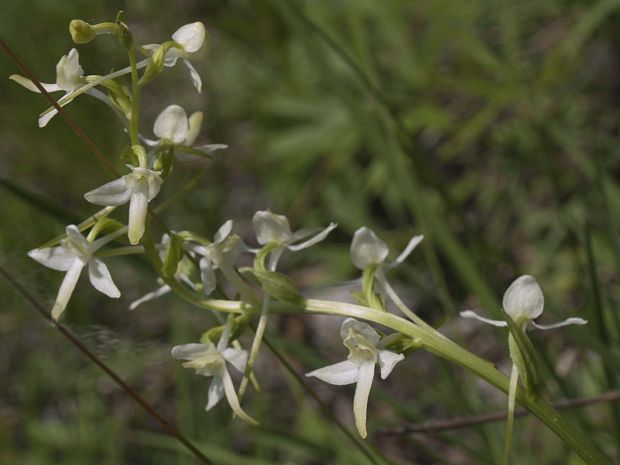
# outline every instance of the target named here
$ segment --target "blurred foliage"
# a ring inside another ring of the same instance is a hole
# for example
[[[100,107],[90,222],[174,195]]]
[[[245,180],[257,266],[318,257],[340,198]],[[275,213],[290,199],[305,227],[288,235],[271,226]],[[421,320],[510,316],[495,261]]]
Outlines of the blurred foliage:
[[[52,82],[57,59],[72,47],[66,26],[73,17],[95,22],[112,19],[120,8],[139,41],[159,43],[185,22],[204,20],[209,32],[209,54],[197,65],[207,91],[197,96],[180,65],[145,92],[142,131],[149,138],[154,117],[171,102],[207,113],[204,141],[230,144],[194,189],[163,216],[170,229],[193,229],[209,236],[224,219],[233,218],[250,243],[253,211],[266,208],[288,214],[294,228],[338,222],[341,228],[310,254],[297,254],[284,264],[303,287],[329,286],[356,277],[348,258],[349,237],[361,224],[371,227],[396,250],[415,233],[425,233],[424,247],[401,269],[401,288],[422,314],[504,369],[507,357],[503,333],[458,322],[455,311],[476,306],[496,313],[502,291],[517,274],[534,274],[545,290],[549,319],[578,314],[592,321],[587,327],[536,336],[549,398],[595,394],[617,386],[619,378],[620,175],[618,105],[620,101],[620,0],[541,0],[415,0],[351,0],[91,1],[9,0],[3,3],[0,35],[42,82]],[[153,288],[153,277],[138,258],[109,261],[124,295],[119,304],[80,287],[67,313],[67,323],[217,463],[362,463],[364,459],[266,353],[261,361],[263,393],[251,397],[248,409],[262,424],[255,430],[231,419],[225,407],[205,415],[206,381],[181,371],[167,356],[170,345],[196,339],[211,319],[170,298],[132,313],[124,310],[130,300]],[[193,463],[191,459],[98,371],[89,365],[2,283],[0,325],[0,464]],[[45,100],[5,79],[18,69],[4,54],[0,66],[2,100],[0,158],[0,260],[49,302],[61,277],[27,261],[26,252],[61,232],[64,224],[94,212],[81,195],[110,178],[58,116],[43,131],[36,127],[36,115],[47,106]],[[414,354],[370,400],[369,431],[414,421],[504,408],[504,398],[463,373],[424,354]],[[370,439],[370,443],[395,463],[492,463],[501,453],[501,429],[492,426],[430,436]],[[281,318],[270,333],[299,373],[320,365],[328,353],[345,351],[332,345],[337,321]],[[66,109],[120,169],[124,140],[121,126],[100,103],[83,96]],[[515,463],[580,463],[532,418],[516,423]],[[619,458],[619,410],[608,404],[569,413],[606,454]],[[86,73],[103,73],[126,65],[122,52],[105,36],[78,49]],[[351,390],[314,385],[322,398],[350,425]],[[204,163],[178,164],[160,198],[171,197]]]

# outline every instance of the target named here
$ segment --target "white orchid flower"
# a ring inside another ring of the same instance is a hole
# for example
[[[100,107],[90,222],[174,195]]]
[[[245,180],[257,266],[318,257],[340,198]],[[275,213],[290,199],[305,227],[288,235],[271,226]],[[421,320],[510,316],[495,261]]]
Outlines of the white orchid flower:
[[[85,199],[92,204],[103,206],[118,206],[129,202],[128,238],[132,245],[138,244],[145,230],[145,221],[149,202],[159,193],[162,182],[159,172],[144,168],[127,165],[132,172],[84,194]]]
[[[247,361],[247,351],[235,348],[227,347],[230,334],[230,325],[227,324],[216,348],[212,341],[205,344],[192,343],[173,347],[171,354],[175,359],[189,360],[183,363],[183,367],[195,369],[196,373],[200,375],[213,378],[209,388],[206,408],[207,412],[213,407],[225,396],[234,413],[247,422],[256,425],[257,421],[244,412],[240,405],[233,382],[227,367],[227,363],[231,364],[240,373],[244,372]]]
[[[86,239],[75,225],[68,225],[66,229],[66,238],[62,240],[59,247],[44,248],[31,250],[28,254],[31,258],[49,268],[66,272],[51,312],[52,320],[57,321],[67,305],[76,285],[83,268],[88,264],[88,272],[90,281],[94,288],[100,292],[112,298],[120,298],[120,292],[114,283],[107,267],[104,262],[94,256],[95,252],[109,242],[125,232],[125,228],[91,242]]]
[[[202,81],[198,73],[188,59],[201,49],[204,43],[206,35],[206,30],[203,22],[195,22],[182,26],[173,33],[172,40],[178,44],[181,48],[172,48],[165,53],[164,66],[168,67],[172,67],[176,65],[178,59],[181,58],[185,66],[188,68],[192,82],[197,91],[200,93],[202,88]],[[161,44],[147,44],[142,47],[150,52],[154,52],[159,48]]]
[[[341,325],[341,334],[343,344],[350,350],[347,360],[315,370],[305,375],[309,377],[316,377],[330,384],[343,385],[357,383],[355,391],[353,408],[356,426],[361,438],[367,437],[366,420],[368,399],[374,376],[375,365],[379,363],[381,379],[386,379],[397,363],[404,359],[404,355],[379,348],[380,335],[369,325],[348,317]]]
[[[184,255],[179,262],[175,273],[173,277],[178,281],[184,283],[191,289],[196,290],[196,286],[190,277],[191,270],[193,269],[193,264],[189,258]],[[129,307],[129,310],[133,310],[142,304],[160,297],[171,292],[171,288],[160,278],[156,279],[160,286],[155,290],[146,294],[140,298],[132,302]],[[167,234],[163,234],[160,244],[156,246],[159,251],[160,260],[164,261],[168,247],[170,243],[170,236]],[[193,252],[188,251],[188,253],[193,256]]]
[[[291,251],[297,251],[308,248],[324,240],[331,231],[337,227],[337,224],[331,223],[325,228],[307,228],[292,232],[287,218],[283,215],[275,214],[268,210],[255,212],[252,223],[254,231],[256,235],[258,243],[263,246],[270,243],[277,243]]]
[[[56,67],[56,83],[40,83],[47,92],[65,91],[65,95],[57,102],[61,107],[67,105],[73,98],[73,94],[78,93],[78,90],[86,86],[88,82],[80,65],[78,51],[74,48],[66,55],[62,56]],[[40,91],[32,81],[18,74],[13,74],[9,78],[32,92],[40,93]],[[39,127],[45,127],[52,118],[59,112],[53,107],[41,114],[38,121]],[[95,88],[90,88],[84,92],[100,100],[114,108],[110,100],[105,94]]]
[[[569,318],[565,320],[554,324],[546,325],[537,324],[534,320],[538,318],[543,313],[544,303],[544,296],[541,287],[533,277],[528,275],[523,275],[515,280],[508,288],[504,294],[502,305],[505,312],[514,320],[516,324],[525,329],[532,327],[543,330],[553,329],[569,325],[584,325],[588,322],[581,318]],[[460,313],[461,317],[480,320],[488,324],[499,327],[506,327],[508,322],[501,320],[494,320],[482,317],[471,310],[467,310]]]
[[[174,145],[177,155],[182,154],[184,160],[193,158],[195,151],[199,151],[208,154],[213,154],[216,150],[228,148],[226,144],[212,144],[202,145],[194,147],[194,144],[197,138],[201,128],[203,120],[203,112],[199,111],[193,113],[188,117],[184,109],[178,105],[168,105],[158,116],[154,124],[153,131],[158,140],[154,140],[142,138],[145,144],[151,147],[161,145]]]
[[[201,275],[201,279],[203,286],[203,292],[207,295],[211,294],[216,286],[216,278],[215,271],[225,263],[232,265],[241,253],[248,249],[238,235],[232,233],[233,225],[232,220],[227,220],[219,229],[215,234],[213,243],[207,246],[194,246],[193,251],[202,256],[199,264]]]
[[[359,269],[364,270],[370,266],[375,265],[384,267],[389,269],[400,265],[412,252],[423,239],[423,235],[413,236],[407,246],[395,260],[385,263],[390,250],[384,241],[377,237],[373,231],[366,227],[360,227],[354,234],[351,246],[351,258],[354,265]]]

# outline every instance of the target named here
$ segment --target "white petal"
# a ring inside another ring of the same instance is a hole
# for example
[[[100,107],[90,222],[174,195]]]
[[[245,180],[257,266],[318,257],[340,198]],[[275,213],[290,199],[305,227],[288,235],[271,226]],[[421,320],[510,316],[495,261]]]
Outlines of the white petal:
[[[200,260],[199,264],[201,275],[201,281],[203,286],[203,290],[204,294],[208,296],[215,290],[216,284],[216,277],[212,262],[208,257],[204,257]]]
[[[394,267],[400,265],[413,251],[419,244],[423,240],[424,236],[422,235],[412,237],[405,249],[401,253],[394,261],[390,263],[389,267]]]
[[[49,122],[59,111],[54,107],[50,107],[39,115],[38,126],[41,128],[45,127]],[[72,101],[74,97],[70,97],[76,92],[69,91],[56,102],[61,107],[63,107]]]
[[[92,285],[100,292],[112,298],[119,298],[121,294],[113,281],[108,268],[105,263],[96,257],[92,257],[89,263],[89,278]]]
[[[132,302],[129,307],[129,310],[135,310],[139,306],[144,303],[162,296],[170,292],[171,288],[167,285],[165,285],[152,292],[146,294],[142,297]]]
[[[501,320],[494,320],[482,317],[477,314],[471,310],[468,310],[460,312],[460,316],[465,318],[474,319],[490,324],[497,327],[506,327],[508,322]]]
[[[170,141],[174,144],[181,144],[187,139],[188,131],[188,119],[185,110],[178,105],[170,105],[163,110],[158,116],[154,124],[153,133],[161,139],[165,139]]]
[[[535,319],[542,314],[544,305],[544,298],[541,287],[532,276],[525,275],[516,279],[509,287],[506,291],[503,297],[503,308],[511,317],[515,322],[520,323],[527,320]]]
[[[359,377],[359,365],[356,364],[348,360],[334,364],[306,373],[305,376],[310,377],[316,377],[325,382],[335,385],[345,385],[357,382]]]
[[[215,375],[209,387],[207,404],[204,410],[208,411],[212,408],[219,403],[219,402],[224,396],[224,385],[221,377],[216,375]]]
[[[231,348],[225,348],[221,353],[223,358],[234,366],[237,371],[243,373],[245,369],[248,357],[247,351],[239,349]]]
[[[129,185],[127,176],[122,176],[122,177],[108,183],[83,195],[87,201],[96,205],[105,206],[117,206],[126,203],[131,198],[131,189]]]
[[[576,318],[572,317],[560,322],[548,325],[540,325],[533,321],[532,320],[531,324],[538,329],[545,330],[553,329],[570,325],[584,325],[588,323],[588,321],[581,318]]]
[[[13,74],[8,78],[16,82],[32,92],[40,93],[40,91],[31,80],[17,74]],[[63,90],[56,84],[44,83],[40,83],[44,89],[48,92],[53,92]]]
[[[189,344],[174,346],[171,351],[171,354],[175,359],[192,360],[199,357],[204,355],[209,352],[215,350],[215,347],[213,343],[204,344],[198,343],[191,343]]]
[[[195,111],[188,119],[188,131],[186,139],[184,142],[184,144],[191,147],[194,143],[200,131],[202,124],[204,115],[202,111]]]
[[[187,53],[192,53],[198,51],[202,46],[204,42],[206,34],[206,30],[204,24],[201,22],[196,22],[187,24],[181,27],[172,35],[172,39],[176,42],[180,44]]]
[[[56,300],[52,309],[51,315],[53,320],[57,321],[60,316],[64,311],[69,300],[75,288],[84,264],[81,260],[75,259],[65,275],[58,292]]]
[[[233,220],[227,220],[217,231],[214,236],[214,244],[219,244],[225,240],[231,234],[233,227]]]
[[[351,246],[351,257],[352,261],[356,267],[362,270],[366,269],[370,265],[383,263],[387,257],[389,250],[385,242],[378,238],[373,231],[366,227],[362,227],[357,230],[354,235]]]
[[[45,266],[60,271],[67,271],[71,266],[76,258],[76,255],[69,249],[62,247],[53,247],[51,248],[35,249],[28,252],[28,256]]]
[[[221,376],[224,387],[225,394],[228,402],[235,414],[247,422],[253,425],[257,425],[259,423],[243,411],[239,403],[237,396],[236,391],[229,373],[223,366],[219,373],[220,377]]]
[[[224,144],[208,144],[204,145],[195,147],[197,149],[207,153],[207,154],[211,154],[219,150],[228,148],[228,145]]]
[[[77,248],[82,250],[87,251],[91,249],[92,245],[82,234],[79,229],[76,225],[69,225],[65,228],[65,232],[69,241]]]
[[[257,211],[253,217],[252,224],[259,244],[264,245],[271,242],[286,243],[290,238],[292,234],[288,220],[285,216],[272,213],[271,211],[267,210],[263,211]]]
[[[145,231],[145,224],[148,207],[148,200],[147,191],[148,189],[146,185],[138,185],[132,192],[130,200],[128,224],[128,237],[131,244],[134,245],[138,244]]]
[[[396,364],[404,359],[404,354],[397,354],[393,352],[385,350],[381,350],[379,354],[380,375],[382,379],[386,379],[392,371]]]
[[[70,50],[69,54],[61,58],[56,67],[56,84],[62,89],[68,91],[72,91],[81,85],[80,81],[83,75],[83,70],[79,63],[79,55],[77,50],[74,48]]]
[[[347,318],[342,323],[340,332],[341,338],[345,341],[349,337],[351,332],[356,333],[364,338],[366,342],[372,347],[376,347],[380,338],[379,334],[368,324],[351,318]]]
[[[192,64],[187,60],[183,58],[183,62],[186,67],[187,67],[190,74],[190,77],[193,85],[200,94],[202,90],[202,82],[201,78],[199,74]]]
[[[367,408],[368,400],[374,376],[374,362],[366,362],[359,366],[359,378],[355,391],[353,408],[356,426],[359,433],[362,438],[366,438],[367,434],[366,425]]]
[[[292,251],[298,251],[303,249],[308,248],[324,240],[328,235],[331,231],[337,227],[337,223],[329,223],[331,224],[313,237],[308,240],[298,244],[293,245],[289,245],[288,248]]]

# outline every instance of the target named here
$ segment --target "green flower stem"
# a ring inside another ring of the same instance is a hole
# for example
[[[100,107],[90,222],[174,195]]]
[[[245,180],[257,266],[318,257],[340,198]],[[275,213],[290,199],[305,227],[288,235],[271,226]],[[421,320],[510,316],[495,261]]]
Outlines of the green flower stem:
[[[139,119],[140,103],[141,87],[138,82],[139,81],[138,70],[136,59],[135,47],[132,45],[129,51],[129,58],[131,70],[132,93],[132,97],[131,101],[132,105],[130,122],[129,127],[129,133],[131,145],[139,145],[140,141],[138,136],[139,130]],[[147,160],[140,159],[140,165],[143,169],[148,167],[142,164]]]
[[[144,253],[144,247],[140,246],[124,246],[126,247],[121,247],[110,249],[102,250],[97,252],[96,255],[98,257],[105,257],[124,256]]]
[[[422,328],[407,320],[396,315],[353,304],[312,299],[307,299],[302,311],[312,314],[329,314],[360,319],[379,324],[392,329],[412,338],[417,338],[427,350],[434,354],[464,367],[504,393],[509,394],[509,378],[498,370],[493,364],[468,351],[439,333],[435,329]],[[518,386],[516,394],[517,401],[537,417],[563,440],[589,465],[611,465],[609,461],[596,449],[548,403],[540,397],[528,397],[522,388]],[[293,313],[300,310],[289,305],[274,304],[270,309],[275,312]],[[229,312],[235,308],[240,312],[244,310],[245,303],[227,301]],[[221,301],[213,300],[207,304],[212,308],[222,305]]]

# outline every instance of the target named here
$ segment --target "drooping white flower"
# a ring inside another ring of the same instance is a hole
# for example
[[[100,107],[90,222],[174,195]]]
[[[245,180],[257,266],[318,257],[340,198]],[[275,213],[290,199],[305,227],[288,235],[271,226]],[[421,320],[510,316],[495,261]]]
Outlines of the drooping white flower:
[[[276,243],[292,251],[298,251],[312,246],[319,242],[323,241],[331,231],[337,227],[337,224],[331,223],[325,228],[307,228],[292,232],[287,218],[283,215],[275,214],[268,210],[256,212],[253,218],[253,228],[257,238],[258,243],[263,246],[270,243]]]
[[[192,56],[201,49],[204,43],[206,35],[206,30],[203,22],[194,22],[180,27],[172,36],[172,40],[178,44],[181,48],[172,48],[166,52],[164,62],[164,66],[169,67],[175,66],[178,59],[181,58],[185,66],[188,68],[193,85],[200,94],[202,86],[202,81],[198,73],[189,60]],[[161,44],[147,44],[142,47],[150,52],[154,52],[159,48]]]
[[[354,234],[351,246],[351,258],[354,265],[359,269],[364,270],[370,266],[375,265],[392,268],[401,264],[411,253],[423,239],[423,235],[413,236],[406,247],[396,259],[386,264],[386,260],[390,250],[384,241],[377,237],[373,231],[366,227],[360,227]]]
[[[553,329],[569,325],[581,325],[588,324],[585,319],[572,317],[558,323],[547,325],[543,325],[537,324],[534,320],[543,314],[544,302],[544,296],[541,287],[533,277],[528,275],[523,275],[515,280],[508,288],[504,294],[502,305],[504,310],[518,325],[524,329],[532,327],[543,330]],[[460,313],[462,317],[467,318],[476,319],[498,327],[506,327],[508,322],[501,320],[494,320],[482,317],[471,310],[467,310]]]
[[[367,408],[368,399],[374,376],[375,365],[379,363],[381,379],[386,379],[397,363],[404,359],[404,355],[379,348],[380,335],[369,325],[348,317],[342,324],[341,333],[343,344],[350,350],[347,360],[315,370],[305,375],[311,377],[316,377],[330,384],[343,385],[357,383],[354,398],[354,416],[357,429],[362,439],[367,436],[366,424]]]
[[[119,206],[129,201],[128,238],[132,245],[138,244],[144,232],[148,204],[159,192],[162,182],[159,172],[144,168],[127,165],[132,172],[84,194],[85,199],[92,204],[103,206]]]
[[[72,48],[66,56],[64,54],[56,66],[56,82],[52,83],[40,83],[47,92],[56,92],[63,91],[66,93],[58,100],[58,104],[63,107],[73,100],[73,94],[81,93],[80,89],[89,85],[84,75],[84,71],[80,65],[80,57],[77,50]],[[29,79],[16,73],[8,77],[32,92],[41,92],[37,86]],[[53,106],[42,113],[39,117],[39,127],[45,127],[49,121],[59,112]],[[96,89],[90,88],[83,93],[85,93],[100,100],[114,109],[114,106],[106,94]]]
[[[112,240],[125,232],[125,228],[91,242],[86,239],[75,225],[68,225],[66,229],[66,238],[61,241],[60,246],[56,247],[37,249],[32,250],[27,254],[35,260],[49,268],[66,272],[51,312],[52,319],[57,321],[64,310],[74,290],[82,270],[87,264],[90,282],[98,291],[112,298],[120,298],[120,292],[114,283],[107,267],[104,262],[94,256],[95,252]]]
[[[153,131],[158,140],[153,140],[142,138],[145,143],[150,146],[165,145],[173,145],[177,154],[182,153],[185,158],[191,157],[196,150],[207,154],[211,154],[217,150],[227,148],[226,144],[212,144],[202,145],[193,147],[202,125],[203,117],[203,112],[199,111],[193,113],[188,118],[184,109],[178,105],[169,105],[159,114],[154,124]]]
[[[87,86],[87,80],[84,76],[84,72],[79,62],[79,52],[73,47],[68,54],[61,57],[56,67],[56,83],[40,83],[47,92],[65,91],[65,95],[57,103],[62,107],[69,103],[72,99],[72,94],[76,93],[81,88]],[[31,80],[18,74],[13,74],[9,78],[32,92],[40,93],[40,91]],[[38,121],[39,127],[44,127],[57,114],[57,110],[52,107],[41,114]],[[94,88],[90,88],[84,92],[112,106],[109,99],[105,94]]]
[[[207,295],[211,294],[217,285],[215,271],[222,266],[225,262],[230,265],[247,249],[241,238],[232,232],[233,226],[232,220],[227,220],[219,229],[214,236],[214,240],[209,246],[194,246],[193,251],[202,256],[199,263],[201,274],[201,279],[203,286],[203,292]]]
[[[184,255],[179,262],[176,271],[174,275],[174,279],[185,284],[195,291],[196,287],[190,276],[191,271],[193,268],[193,264],[189,258]],[[157,281],[160,285],[157,289],[130,303],[129,309],[133,310],[142,304],[160,297],[171,292],[171,288],[159,278]],[[167,250],[170,244],[170,236],[167,234],[163,234],[160,244],[156,246],[159,251],[159,255],[162,262],[165,260]],[[190,256],[194,255],[192,251],[186,251]]]
[[[207,412],[213,407],[225,396],[232,410],[242,419],[252,424],[258,423],[241,409],[232,379],[227,367],[227,362],[242,374],[244,372],[247,361],[247,351],[230,347],[227,347],[231,327],[227,325],[218,343],[217,347],[211,342],[204,344],[193,343],[184,345],[176,346],[172,349],[172,356],[177,359],[189,360],[182,365],[187,368],[195,369],[196,373],[200,375],[213,378],[209,388],[206,408]]]

